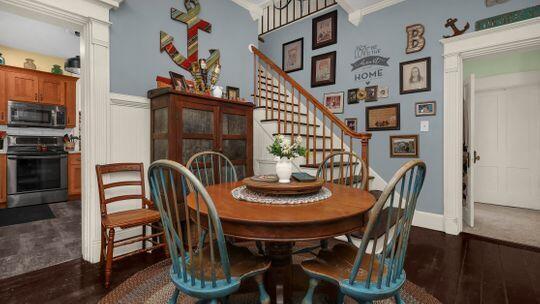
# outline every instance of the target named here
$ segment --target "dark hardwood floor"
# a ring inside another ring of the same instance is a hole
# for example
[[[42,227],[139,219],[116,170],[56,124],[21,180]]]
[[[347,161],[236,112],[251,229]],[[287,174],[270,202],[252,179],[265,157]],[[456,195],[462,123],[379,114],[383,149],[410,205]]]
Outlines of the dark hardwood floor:
[[[451,236],[438,232],[414,227],[410,239],[405,269],[409,280],[425,289],[444,303],[521,303],[540,303],[540,250],[516,247],[511,245],[468,235]],[[5,304],[18,303],[96,303],[108,290],[104,289],[101,282],[101,272],[99,266],[76,260],[30,273],[0,281],[0,303]],[[114,264],[111,289],[136,272],[164,258],[163,253],[154,255],[134,256]]]

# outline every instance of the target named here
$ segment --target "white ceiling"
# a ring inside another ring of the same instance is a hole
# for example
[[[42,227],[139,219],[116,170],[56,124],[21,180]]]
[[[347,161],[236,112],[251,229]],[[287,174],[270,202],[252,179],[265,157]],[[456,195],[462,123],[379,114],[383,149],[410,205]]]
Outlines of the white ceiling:
[[[24,17],[0,10],[0,45],[6,46],[40,54],[65,58],[73,57],[80,54],[80,42],[79,37],[75,36],[73,31],[47,23]]]

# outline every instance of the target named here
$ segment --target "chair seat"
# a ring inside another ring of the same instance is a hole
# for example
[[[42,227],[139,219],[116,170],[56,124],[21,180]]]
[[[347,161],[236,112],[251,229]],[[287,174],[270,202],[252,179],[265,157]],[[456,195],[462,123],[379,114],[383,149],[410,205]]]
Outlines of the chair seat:
[[[316,259],[307,260],[302,262],[301,266],[306,272],[325,277],[335,281],[337,283],[349,278],[351,272],[353,267],[358,248],[350,244],[342,242],[335,245],[329,250],[321,250]],[[371,259],[371,255],[365,254],[361,265],[356,277],[356,281],[361,282],[366,281],[368,275],[369,265]],[[376,259],[373,264],[373,271],[371,281],[374,282],[378,280],[378,273],[381,265]],[[383,278],[387,271],[387,267],[384,265],[383,274]]]
[[[271,263],[261,256],[259,256],[251,252],[248,248],[234,245],[227,242],[227,250],[229,258],[231,276],[240,278],[249,277],[265,271],[269,268]],[[188,273],[191,273],[192,268],[197,279],[200,279],[201,256],[202,254],[202,266],[205,280],[210,280],[212,272],[211,264],[210,246],[206,245],[202,251],[196,254],[188,265]],[[225,279],[225,276],[222,270],[217,242],[213,243],[215,255],[214,259],[215,264],[216,280]]]
[[[149,224],[160,220],[160,215],[158,211],[150,209],[137,209],[131,210],[118,212],[114,213],[110,213],[104,216],[102,220],[102,224],[107,228],[127,228],[135,226],[139,226],[145,224]]]

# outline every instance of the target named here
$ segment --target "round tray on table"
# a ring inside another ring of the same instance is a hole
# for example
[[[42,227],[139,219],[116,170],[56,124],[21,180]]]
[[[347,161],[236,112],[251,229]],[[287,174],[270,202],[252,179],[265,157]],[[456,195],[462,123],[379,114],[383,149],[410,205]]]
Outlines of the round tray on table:
[[[290,183],[269,182],[257,181],[250,178],[245,178],[242,182],[248,189],[255,192],[267,194],[272,195],[302,195],[316,193],[320,191],[324,183],[324,179],[319,179],[315,181],[309,182],[298,182],[292,179]]]

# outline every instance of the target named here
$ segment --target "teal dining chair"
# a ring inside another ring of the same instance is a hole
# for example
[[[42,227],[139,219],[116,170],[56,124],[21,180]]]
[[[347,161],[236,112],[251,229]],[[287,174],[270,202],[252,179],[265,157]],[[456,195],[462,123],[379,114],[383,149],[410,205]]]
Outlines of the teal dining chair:
[[[193,173],[183,166],[173,161],[165,160],[160,160],[152,163],[148,173],[153,201],[158,208],[164,228],[172,263],[170,278],[175,287],[175,291],[169,301],[170,304],[176,303],[180,292],[198,299],[217,303],[220,299],[224,304],[230,295],[238,290],[242,281],[253,277],[258,285],[261,303],[268,304],[270,299],[264,288],[263,275],[271,264],[263,257],[257,256],[245,247],[238,247],[226,242],[219,217],[213,201],[202,184]],[[209,243],[200,242],[204,229],[208,235]],[[192,200],[193,208],[188,207],[188,199]],[[201,210],[205,211],[208,216],[201,215]]]
[[[373,207],[359,248],[345,242],[340,242],[328,250],[321,250],[316,258],[301,262],[301,266],[310,278],[309,288],[303,300],[303,304],[312,303],[314,292],[320,280],[328,281],[339,286],[337,303],[342,304],[345,294],[360,303],[372,303],[372,301],[393,297],[397,303],[404,303],[400,297],[399,292],[406,280],[404,264],[412,221],[418,197],[422,188],[426,172],[425,163],[419,160],[412,160],[403,165],[394,175]],[[375,232],[382,222],[386,223],[383,235],[379,236]]]

